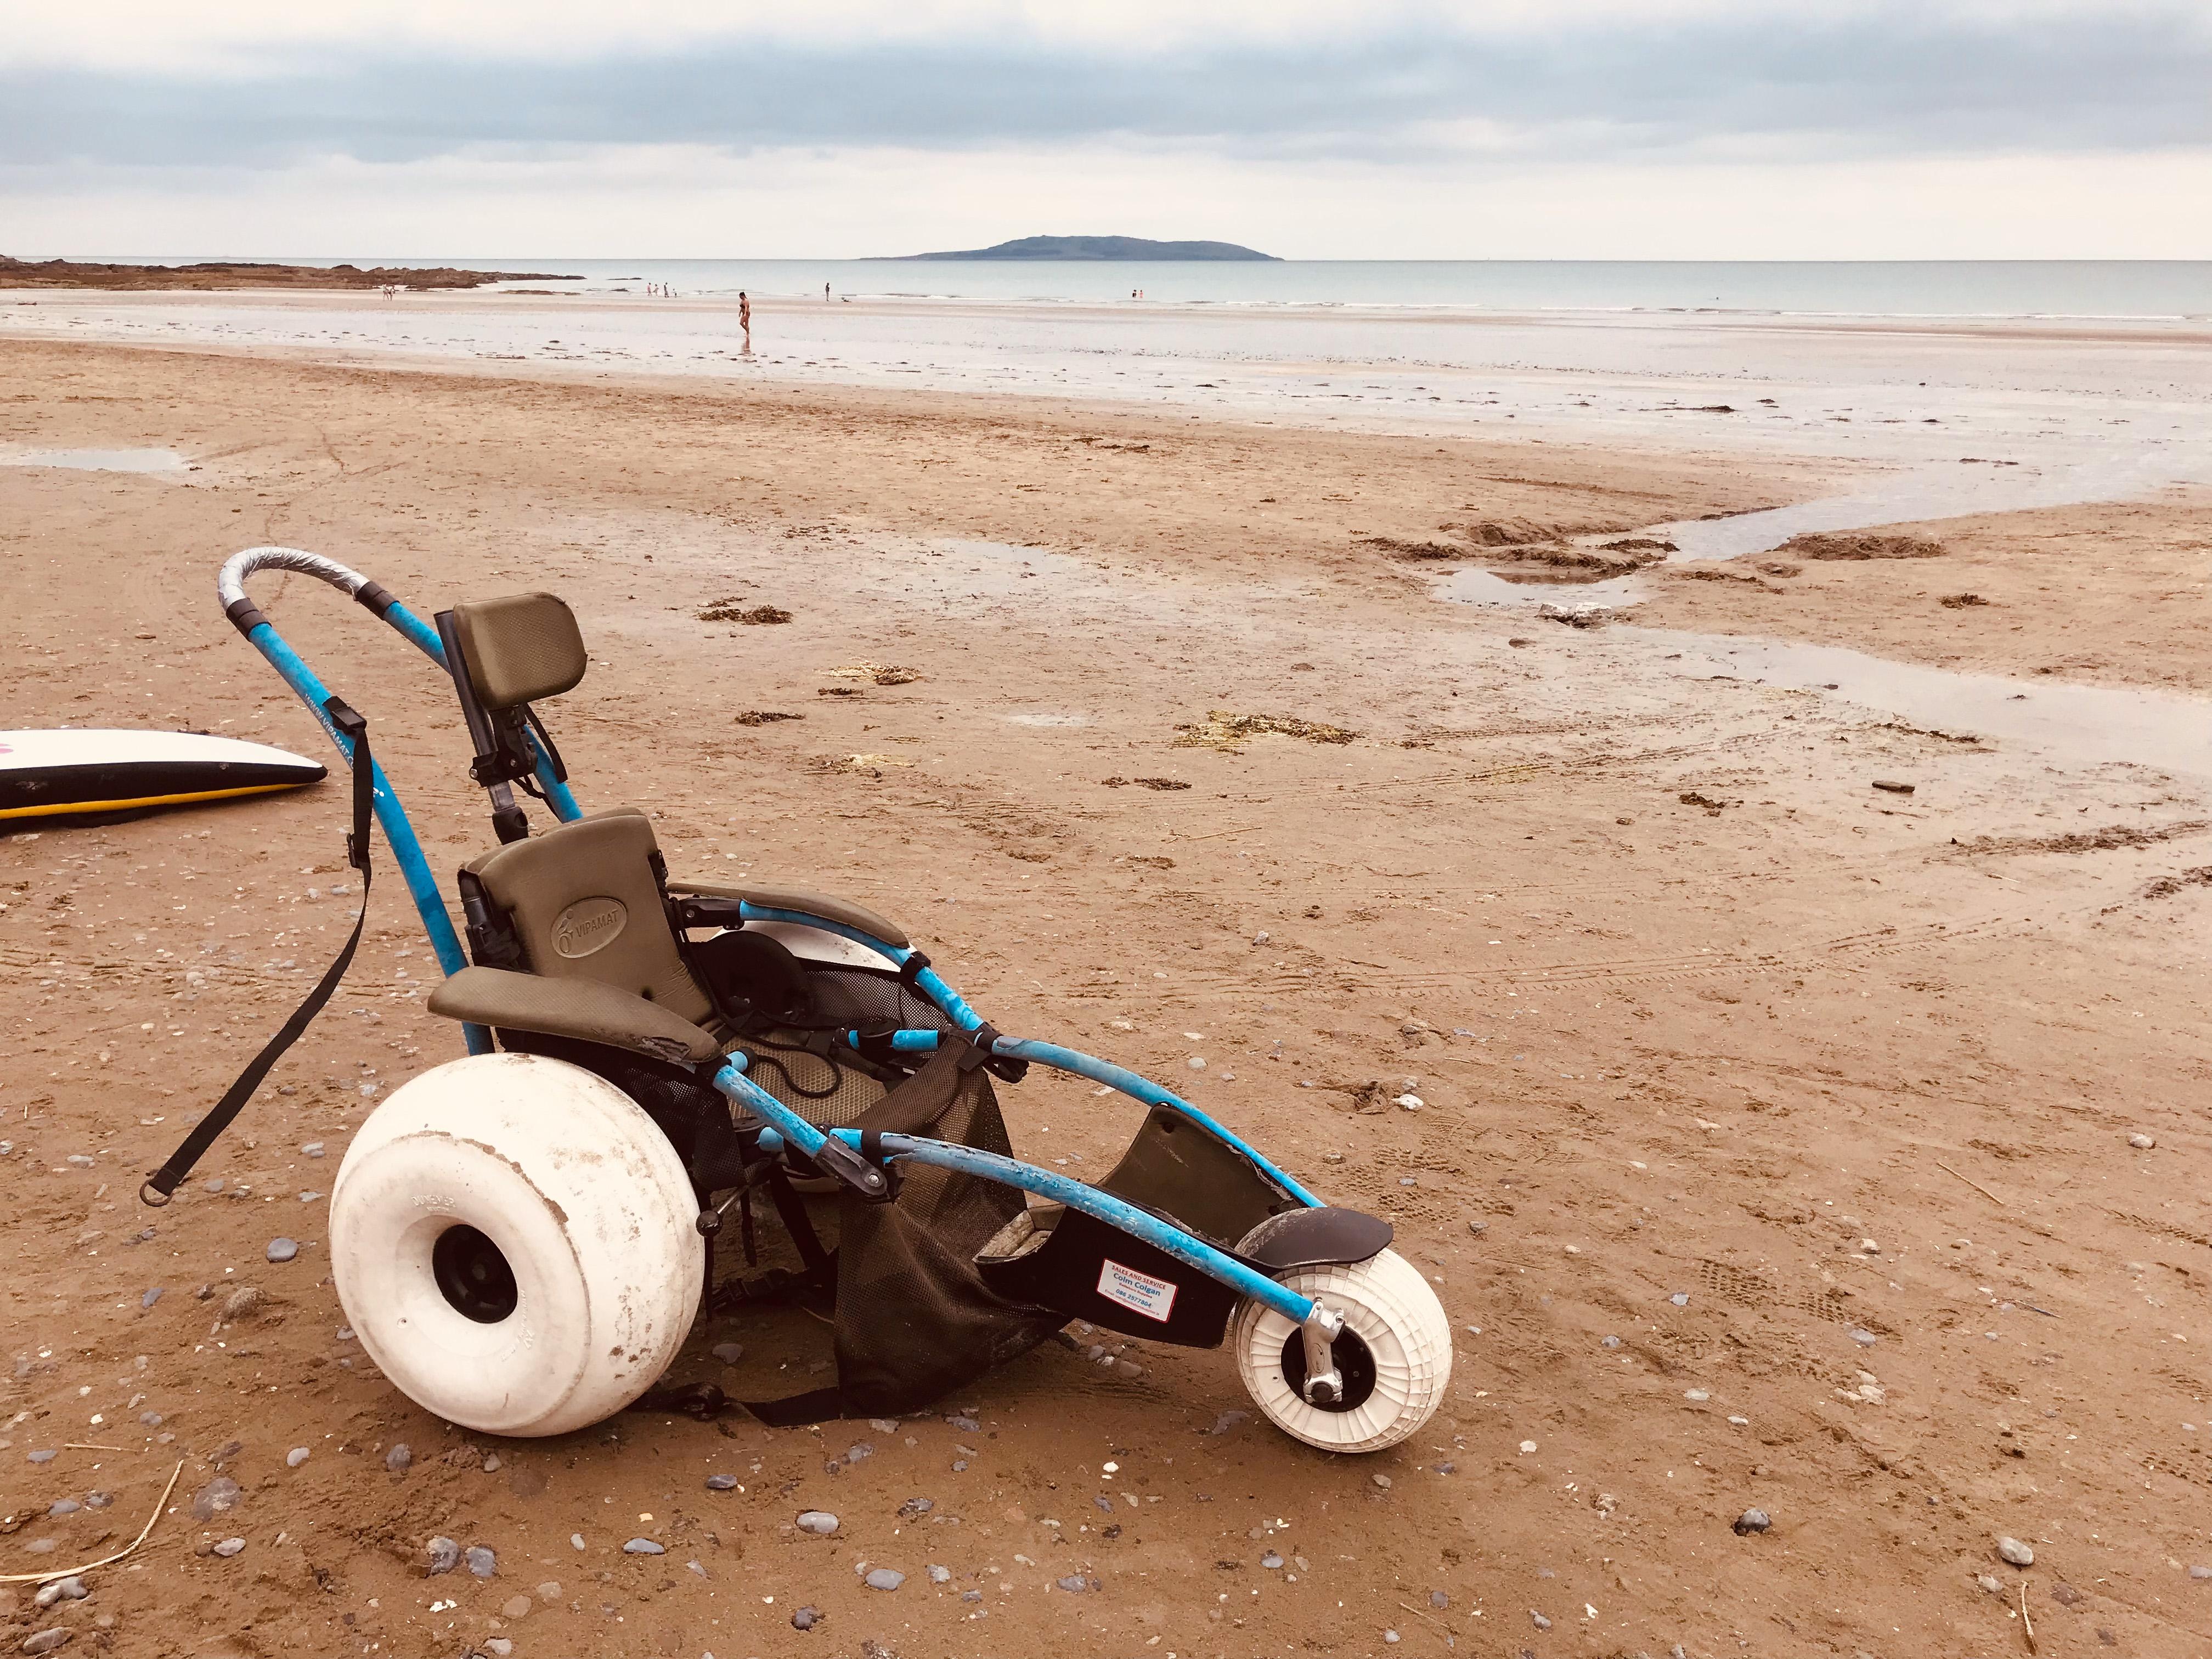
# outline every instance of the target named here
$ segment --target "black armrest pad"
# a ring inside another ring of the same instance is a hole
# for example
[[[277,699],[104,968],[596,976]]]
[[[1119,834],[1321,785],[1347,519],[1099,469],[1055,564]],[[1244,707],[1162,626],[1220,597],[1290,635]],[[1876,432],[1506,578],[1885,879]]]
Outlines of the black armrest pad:
[[[717,1059],[721,1050],[714,1036],[664,1006],[613,986],[580,978],[551,979],[526,973],[471,965],[448,977],[432,992],[428,1006],[434,1014],[488,1026],[537,1032],[625,1048],[664,1060],[698,1063]]]
[[[782,909],[815,916],[854,928],[896,948],[907,948],[910,943],[902,928],[859,903],[799,889],[718,885],[705,883],[671,880],[667,890],[678,896],[689,895],[741,900],[761,907]]]

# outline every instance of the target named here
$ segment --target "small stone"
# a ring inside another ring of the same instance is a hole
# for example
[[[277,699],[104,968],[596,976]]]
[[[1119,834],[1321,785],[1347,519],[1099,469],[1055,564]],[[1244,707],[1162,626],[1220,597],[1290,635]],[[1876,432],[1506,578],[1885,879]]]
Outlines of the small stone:
[[[790,1621],[793,1628],[801,1631],[810,1631],[821,1622],[823,1616],[816,1607],[805,1606],[793,1612]]]
[[[840,1523],[837,1516],[831,1513],[817,1510],[809,1510],[798,1515],[796,1524],[799,1530],[817,1536],[828,1537],[836,1533]]]
[[[529,1614],[533,1609],[534,1604],[528,1595],[518,1595],[507,1599],[501,1606],[501,1615],[510,1620],[519,1620]]]
[[[496,1454],[486,1454],[481,1464],[482,1472],[488,1474],[494,1473],[502,1467],[502,1462]]]
[[[871,1443],[856,1443],[844,1454],[844,1460],[849,1466],[874,1455],[875,1448]]]
[[[1732,1524],[1732,1530],[1739,1536],[1764,1533],[1771,1526],[1771,1517],[1762,1510],[1755,1507],[1746,1510]]]
[[[1391,1489],[1393,1483],[1389,1476],[1377,1473],[1371,1477],[1372,1484],[1380,1490],[1387,1491]]]
[[[686,1565],[687,1570],[700,1578],[703,1579],[708,1577],[706,1569],[696,1559],[687,1561]]]
[[[155,1286],[146,1290],[142,1296],[142,1309],[150,1309],[159,1301],[163,1293],[163,1287]]]
[[[304,1156],[312,1158],[322,1158],[325,1155],[325,1144],[320,1141],[312,1141],[302,1146],[301,1150]]]
[[[901,1518],[915,1519],[928,1513],[934,1508],[933,1499],[917,1497],[909,1498],[901,1504],[896,1512]]]
[[[86,1507],[94,1510],[103,1510],[110,1506],[114,1501],[112,1493],[103,1491],[94,1491],[87,1493],[85,1499]]]
[[[949,1582],[952,1575],[949,1569],[940,1565],[931,1564],[927,1569],[927,1575],[931,1583],[942,1584]]]
[[[162,1413],[150,1410],[141,1413],[140,1419],[142,1425],[150,1427],[159,1427],[164,1420]]]
[[[1975,1582],[1979,1588],[1990,1594],[2001,1595],[2006,1594],[2006,1588],[2001,1581],[1990,1575],[1981,1574],[1976,1576]]]
[[[2131,1147],[2140,1150],[2149,1150],[2154,1147],[2155,1144],[2154,1138],[2149,1134],[2138,1132],[2129,1135],[2128,1143]]]
[[[62,1601],[82,1601],[91,1594],[80,1577],[72,1576],[48,1583],[41,1587],[33,1596],[34,1606],[40,1608],[51,1607]]]
[[[1395,1103],[1402,1109],[1410,1111],[1419,1110],[1425,1103],[1422,1097],[1412,1092],[1406,1092],[1395,1097]]]
[[[1529,1439],[1525,1439],[1519,1443],[1518,1449],[1522,1455],[1534,1454],[1538,1449],[1537,1443]]]
[[[1609,1334],[1601,1339],[1601,1346],[1608,1350],[1617,1350],[1621,1345],[1621,1340],[1616,1335]]]
[[[971,1589],[962,1591],[960,1598],[963,1602],[973,1602],[981,1601],[983,1598],[982,1592],[977,1589]]]
[[[548,1580],[536,1585],[534,1593],[539,1601],[549,1605],[558,1601],[562,1595],[562,1587],[559,1582]]]
[[[396,1472],[405,1471],[411,1464],[412,1458],[411,1449],[405,1442],[393,1444],[387,1453],[384,1464],[388,1471]]]
[[[1878,1340],[1875,1334],[1862,1328],[1854,1328],[1850,1333],[1850,1339],[1861,1346],[1870,1346],[1875,1345]]]
[[[27,1461],[33,1465],[42,1465],[52,1462],[58,1456],[58,1450],[54,1449],[40,1449],[30,1451],[27,1455]]]
[[[2001,1536],[1996,1541],[1996,1550],[2000,1558],[2009,1564],[2024,1568],[2033,1565],[2035,1557],[2032,1547],[2024,1542],[2010,1536]]]
[[[1272,1571],[1282,1568],[1285,1564],[1284,1558],[1273,1551],[1269,1551],[1262,1556],[1260,1565],[1265,1569]]]
[[[726,1474],[718,1474],[707,1478],[704,1484],[708,1491],[725,1492],[735,1489],[739,1484],[735,1476]]]
[[[1917,785],[1898,780],[1873,780],[1873,787],[1877,790],[1903,795],[1910,795],[1915,793]]]
[[[635,1555],[657,1556],[665,1553],[665,1547],[654,1540],[645,1537],[634,1537],[625,1542],[623,1547],[624,1553]]]
[[[1711,1397],[1709,1391],[1698,1389],[1694,1389],[1685,1391],[1685,1398],[1693,1402],[1707,1402]]]
[[[2082,1593],[2069,1583],[2062,1580],[2054,1583],[2051,1590],[2051,1598],[2062,1606],[2070,1607],[2086,1599]]]
[[[448,1572],[459,1565],[460,1560],[460,1547],[456,1540],[441,1535],[430,1538],[426,1547],[428,1575],[436,1576]]]
[[[241,1498],[241,1489],[234,1480],[226,1475],[218,1475],[200,1489],[191,1499],[191,1511],[194,1518],[204,1522],[211,1520],[235,1507]]]
[[[1486,1232],[1488,1223],[1479,1219],[1470,1219],[1468,1224],[1469,1232],[1478,1237]]]
[[[507,1659],[514,1651],[514,1644],[512,1640],[504,1637],[487,1638],[483,1644],[483,1651],[495,1659]]]
[[[267,1299],[264,1292],[256,1285],[241,1285],[232,1291],[223,1303],[220,1316],[226,1322],[232,1322],[254,1315],[263,1308]]]
[[[1671,1304],[1678,1308],[1686,1306],[1690,1299],[1687,1293],[1679,1291],[1670,1295],[1668,1299]]]
[[[1431,1592],[1430,1598],[1431,1607],[1440,1610],[1448,1609],[1450,1604],[1449,1595],[1443,1591],[1437,1590]]]
[[[1055,1580],[1057,1588],[1069,1593],[1084,1593],[1091,1588],[1089,1581],[1080,1575],[1070,1575]]]
[[[296,1468],[305,1463],[311,1455],[311,1448],[302,1446],[292,1449],[287,1455],[286,1461],[288,1468]]]
[[[1857,1248],[1861,1253],[1868,1255],[1878,1255],[1881,1251],[1881,1245],[1873,1238],[1861,1238]]]
[[[235,1557],[246,1548],[246,1540],[241,1537],[234,1536],[213,1546],[213,1554],[227,1559]]]
[[[470,1573],[479,1579],[489,1579],[496,1575],[496,1556],[493,1550],[484,1546],[470,1547],[465,1553],[465,1564]]]
[[[271,1263],[282,1263],[289,1261],[296,1256],[300,1248],[297,1242],[289,1237],[278,1237],[271,1240],[266,1249],[266,1257]]]
[[[744,1351],[742,1345],[732,1341],[715,1345],[711,1351],[713,1357],[725,1364],[735,1365],[742,1359]]]
[[[980,1422],[971,1416],[957,1414],[947,1416],[945,1419],[947,1425],[964,1432],[980,1432]]]
[[[1383,1642],[1389,1645],[1397,1645],[1401,1640],[1401,1633],[1395,1629],[1386,1629],[1383,1633]]]
[[[1538,1611],[1531,1610],[1531,1616],[1534,1627],[1540,1631],[1548,1631],[1553,1628],[1553,1621]]]
[[[50,1506],[47,1514],[50,1518],[56,1518],[77,1512],[82,1506],[76,1499],[66,1498],[55,1500]]]
[[[886,1568],[874,1568],[866,1575],[864,1582],[869,1589],[884,1591],[896,1591],[905,1581],[905,1575],[893,1569]]]
[[[72,1640],[75,1632],[67,1627],[57,1626],[40,1631],[25,1639],[21,1645],[21,1652],[30,1655],[43,1655],[55,1651]]]

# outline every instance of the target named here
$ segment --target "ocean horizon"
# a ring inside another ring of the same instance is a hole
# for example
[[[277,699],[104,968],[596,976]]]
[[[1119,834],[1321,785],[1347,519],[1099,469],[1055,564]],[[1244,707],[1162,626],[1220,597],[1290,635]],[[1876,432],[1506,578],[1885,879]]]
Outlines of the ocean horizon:
[[[572,259],[547,255],[310,258],[294,255],[70,255],[117,263],[178,264],[206,261],[513,270],[574,277],[582,293],[663,283],[684,296],[821,297],[824,283],[836,298],[1009,304],[1352,308],[1490,312],[1672,313],[1850,318],[2203,321],[2212,319],[2212,260],[1779,261],[1395,260],[1157,261],[828,259]]]

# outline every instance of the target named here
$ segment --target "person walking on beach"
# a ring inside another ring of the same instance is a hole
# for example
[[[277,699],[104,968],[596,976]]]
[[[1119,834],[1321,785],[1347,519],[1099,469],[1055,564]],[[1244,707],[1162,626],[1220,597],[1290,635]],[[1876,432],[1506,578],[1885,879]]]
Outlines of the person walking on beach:
[[[751,351],[750,333],[751,307],[746,291],[740,290],[739,319],[744,337],[743,350],[748,354]]]

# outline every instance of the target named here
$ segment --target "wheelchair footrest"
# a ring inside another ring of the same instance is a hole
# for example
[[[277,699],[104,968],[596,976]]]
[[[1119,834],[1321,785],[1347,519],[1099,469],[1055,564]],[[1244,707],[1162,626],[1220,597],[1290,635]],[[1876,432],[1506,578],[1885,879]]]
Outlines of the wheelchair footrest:
[[[1010,1302],[1042,1308],[1124,1334],[1178,1345],[1207,1347],[1219,1345],[1239,1296],[1226,1285],[1152,1246],[1088,1215],[1055,1205],[1029,1207],[1000,1231],[975,1256],[976,1268],[991,1292]]]

